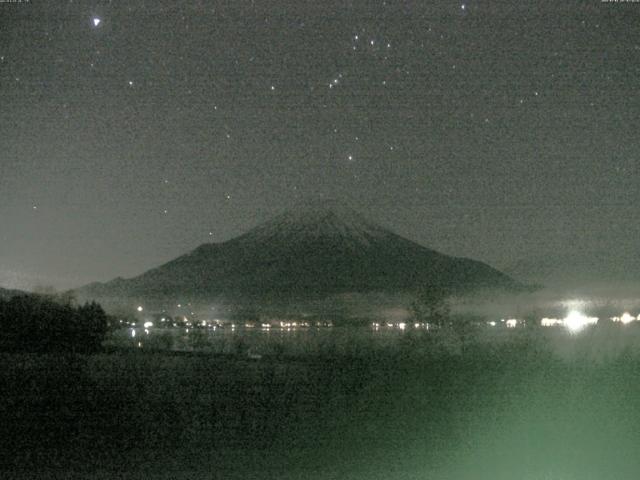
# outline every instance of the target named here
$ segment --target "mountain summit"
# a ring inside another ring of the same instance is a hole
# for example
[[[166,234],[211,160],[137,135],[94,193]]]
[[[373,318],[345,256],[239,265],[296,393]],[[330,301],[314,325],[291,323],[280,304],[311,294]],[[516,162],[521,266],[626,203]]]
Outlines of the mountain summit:
[[[368,246],[373,239],[383,237],[388,231],[370,222],[362,215],[347,205],[334,201],[314,201],[304,203],[279,215],[241,236],[237,240],[243,242],[283,242],[287,244],[313,241],[323,238],[327,239],[332,238],[336,239],[340,238],[355,245]]]
[[[117,279],[104,284],[91,284],[79,292],[87,297],[197,298],[259,296],[265,295],[282,297],[307,296],[320,297],[337,293],[382,291],[387,292],[408,291],[425,284],[440,284],[459,290],[470,290],[478,288],[518,288],[519,284],[506,275],[481,262],[448,256],[422,246],[400,236],[370,221],[348,206],[334,202],[311,202],[287,211],[240,236],[222,243],[204,244],[187,254],[131,279]]]

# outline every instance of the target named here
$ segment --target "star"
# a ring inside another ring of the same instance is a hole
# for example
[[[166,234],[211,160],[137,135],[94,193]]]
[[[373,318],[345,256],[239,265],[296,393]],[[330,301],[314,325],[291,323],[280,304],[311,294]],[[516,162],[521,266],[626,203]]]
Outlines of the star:
[[[92,20],[94,27],[98,27],[101,23],[102,22],[100,18],[96,17],[95,16]]]

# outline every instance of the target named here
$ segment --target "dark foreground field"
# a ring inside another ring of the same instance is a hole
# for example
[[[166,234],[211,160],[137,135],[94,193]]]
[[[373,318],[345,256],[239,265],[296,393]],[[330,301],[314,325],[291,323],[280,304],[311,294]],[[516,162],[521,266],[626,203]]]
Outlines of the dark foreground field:
[[[633,335],[620,329],[588,332],[572,338],[565,334],[515,333],[495,341],[486,338],[444,349],[428,336],[408,337],[393,347],[349,356],[276,357],[253,360],[230,356],[133,352],[74,357],[1,354],[0,359],[0,478],[175,479],[477,479],[636,479],[640,474],[640,360]]]

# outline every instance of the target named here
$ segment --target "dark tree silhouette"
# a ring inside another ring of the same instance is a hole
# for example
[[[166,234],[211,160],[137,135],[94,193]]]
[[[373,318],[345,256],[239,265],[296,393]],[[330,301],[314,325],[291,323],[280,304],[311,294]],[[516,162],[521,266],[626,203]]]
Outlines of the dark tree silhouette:
[[[444,326],[450,315],[450,307],[448,299],[450,295],[449,289],[443,286],[436,284],[428,284],[419,288],[411,305],[411,309],[413,313],[415,320],[419,322],[425,322],[440,327]]]
[[[4,351],[23,352],[64,352],[89,353],[99,351],[107,331],[107,316],[101,306],[96,303],[90,303],[80,306],[75,306],[70,302],[60,303],[50,297],[35,295],[15,296],[8,300],[0,300],[0,331],[4,332],[0,340],[0,349]]]

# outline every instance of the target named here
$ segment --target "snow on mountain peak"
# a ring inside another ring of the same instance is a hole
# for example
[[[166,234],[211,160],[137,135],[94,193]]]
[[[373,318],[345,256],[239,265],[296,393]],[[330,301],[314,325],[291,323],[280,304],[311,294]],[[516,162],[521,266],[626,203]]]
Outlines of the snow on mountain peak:
[[[303,203],[292,209],[286,211],[252,230],[245,235],[247,239],[263,241],[277,238],[293,240],[306,240],[323,237],[336,238],[343,238],[352,242],[364,245],[369,245],[372,238],[377,238],[387,235],[388,231],[368,221],[364,216],[345,204],[333,201],[314,201]]]

